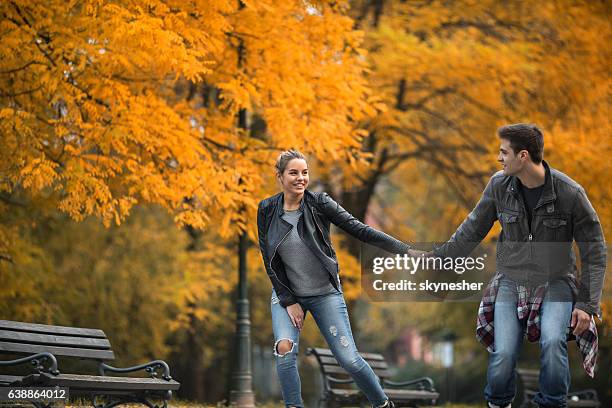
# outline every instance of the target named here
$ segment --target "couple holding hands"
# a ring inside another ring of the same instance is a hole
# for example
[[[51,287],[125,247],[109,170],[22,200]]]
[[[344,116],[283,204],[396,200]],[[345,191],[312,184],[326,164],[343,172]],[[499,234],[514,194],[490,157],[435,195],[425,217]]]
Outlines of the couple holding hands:
[[[516,392],[515,375],[516,363],[524,335],[531,341],[538,341],[541,348],[540,390],[533,401],[542,407],[565,407],[570,383],[567,340],[575,338],[587,373],[592,376],[597,352],[597,335],[593,315],[600,316],[600,302],[606,265],[606,249],[600,222],[582,187],[563,173],[550,167],[543,159],[544,142],[541,130],[533,124],[512,124],[497,129],[500,145],[498,160],[504,168],[492,176],[478,203],[448,241],[426,255],[437,257],[467,256],[485,237],[497,220],[503,227],[497,245],[496,274],[485,291],[479,308],[476,329],[477,337],[489,352],[487,383],[484,393],[489,407],[510,407]],[[271,312],[275,342],[274,353],[285,407],[303,407],[297,362],[299,335],[306,313],[310,312],[338,362],[349,374],[374,407],[394,407],[393,403],[385,394],[375,373],[359,354],[354,342],[340,282],[338,261],[330,237],[330,227],[332,223],[357,239],[391,253],[416,256],[422,254],[404,243],[357,220],[327,194],[308,191],[309,173],[306,158],[299,151],[289,150],[280,154],[274,169],[283,191],[260,202],[257,216],[259,244],[267,273],[272,283]],[[580,279],[575,278],[576,262],[572,246],[573,240],[578,245],[581,259]]]

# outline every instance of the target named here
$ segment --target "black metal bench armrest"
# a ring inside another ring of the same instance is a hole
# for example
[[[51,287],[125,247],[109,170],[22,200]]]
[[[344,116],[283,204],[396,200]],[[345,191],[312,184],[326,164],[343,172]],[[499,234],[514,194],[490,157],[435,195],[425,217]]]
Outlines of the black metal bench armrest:
[[[580,399],[593,400],[598,401],[598,395],[596,390],[592,389],[585,389],[587,390],[583,390],[576,392],[572,392],[568,394],[568,399],[574,396],[578,397]]]
[[[416,379],[405,381],[393,381],[385,379],[383,381],[383,385],[388,385],[394,387],[403,387],[415,385],[420,389],[424,389],[428,391],[435,391],[434,386],[433,380],[428,377],[422,377]]]
[[[34,366],[34,370],[38,373],[46,371],[54,375],[59,375],[58,364],[56,359],[54,355],[48,352],[44,352],[14,360],[6,361],[0,361],[0,366],[14,366],[24,364],[30,362]],[[50,361],[50,367],[46,370],[42,363],[46,361]]]
[[[164,361],[160,360],[155,360],[150,362],[136,366],[124,368],[119,368],[108,365],[104,363],[100,363],[99,368],[99,373],[104,376],[106,371],[121,373],[136,372],[134,371],[144,370],[149,373],[152,378],[157,378],[157,369],[162,369],[163,371],[162,378],[167,381],[173,380],[171,379],[169,366]]]

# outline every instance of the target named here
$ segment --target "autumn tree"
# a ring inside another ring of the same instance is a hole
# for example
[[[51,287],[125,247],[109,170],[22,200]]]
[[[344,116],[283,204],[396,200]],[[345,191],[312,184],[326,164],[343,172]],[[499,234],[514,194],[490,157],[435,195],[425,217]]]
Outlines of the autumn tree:
[[[385,230],[418,242],[447,239],[479,198],[487,179],[498,167],[495,161],[498,141],[494,131],[502,124],[524,121],[538,123],[545,131],[545,159],[584,185],[599,215],[606,234],[610,233],[610,183],[603,183],[611,169],[605,154],[610,150],[608,110],[610,52],[605,40],[610,37],[609,7],[599,2],[442,2],[353,1],[351,13],[360,29],[365,31],[365,43],[372,68],[368,75],[373,88],[382,98],[388,108],[369,118],[362,149],[372,153],[369,166],[358,172],[348,172],[333,179],[346,207]],[[473,339],[475,304],[388,303],[360,309],[366,317],[356,322],[358,335],[364,344],[383,350],[396,340],[396,334],[408,325],[428,333],[450,329],[459,335],[458,346],[462,356],[471,359],[481,348]],[[609,296],[603,296],[604,310],[610,310]],[[600,328],[604,335],[610,330],[605,320]],[[608,278],[605,291],[609,294],[612,287]],[[604,341],[600,346],[606,350],[610,345]],[[498,231],[496,226],[489,236],[494,237]]]
[[[553,161],[579,148],[581,153],[593,155],[587,144],[609,149],[607,138],[609,123],[605,120],[607,105],[604,95],[610,84],[606,71],[610,56],[597,36],[609,36],[608,18],[609,10],[604,4],[587,2],[501,3],[497,1],[469,2],[418,1],[408,2],[363,0],[351,2],[351,13],[358,27],[366,32],[364,45],[372,68],[368,75],[371,86],[388,108],[370,117],[366,123],[368,134],[362,144],[362,150],[372,153],[369,164],[360,171],[347,173],[340,190],[344,204],[362,220],[380,182],[395,172],[401,172],[410,191],[425,193],[435,178],[446,186],[448,206],[439,207],[446,214],[454,214],[452,221],[462,217],[478,197],[487,178],[495,170],[496,128],[501,124],[522,121],[537,122],[545,129],[548,154]],[[590,193],[601,212],[610,216],[604,201],[598,198],[603,187],[593,185],[592,181],[609,171],[609,166],[598,160],[599,165],[588,171],[594,178],[578,178],[587,175],[580,169],[573,171],[563,163],[552,163],[572,174],[594,191]],[[428,231],[435,232],[443,228],[448,219],[427,214],[427,218],[413,219],[412,226],[429,223]],[[588,130],[591,143],[585,143],[588,136],[583,136]],[[421,240],[434,239],[430,236],[419,236]]]
[[[354,215],[402,238],[422,241],[447,238],[477,199],[488,176],[495,170],[496,127],[507,122],[535,121],[545,129],[547,160],[584,184],[608,234],[610,226],[610,185],[602,182],[609,173],[609,49],[609,6],[600,2],[396,1],[384,0],[324,1],[118,1],[48,2],[44,4],[15,0],[0,2],[0,306],[15,318],[49,320],[55,318],[96,320],[125,308],[136,312],[155,303],[166,308],[159,326],[173,333],[167,345],[158,330],[151,332],[154,345],[142,352],[180,355],[168,345],[189,344],[214,366],[227,356],[219,352],[231,331],[231,294],[236,236],[245,231],[254,239],[256,201],[276,191],[272,162],[279,150],[296,146],[312,156],[313,188],[326,188]],[[449,311],[441,305],[411,305],[412,316],[403,305],[382,305],[356,326],[362,339],[381,350],[392,341],[398,327],[411,324],[434,331],[447,324],[463,335],[461,345],[472,348],[469,307],[462,305]],[[254,338],[260,345],[268,344],[267,294],[269,285],[255,247],[249,250],[254,301]],[[351,243],[338,249],[347,299],[359,296],[358,247]],[[81,292],[51,299],[39,296],[41,288],[60,291],[67,278],[88,293],[103,289],[123,295],[108,307],[96,310],[96,303]],[[141,295],[156,284],[172,288],[151,300]],[[137,344],[122,338],[119,342],[135,360],[138,356]],[[120,226],[103,231],[89,215]],[[119,318],[109,330],[120,334],[127,321]],[[147,278],[150,284],[135,288],[121,284]],[[319,337],[309,325],[304,335],[311,342]],[[237,127],[237,113],[246,111],[244,128]],[[74,225],[58,214],[58,210],[83,224]],[[148,261],[144,255],[158,248],[162,251]],[[173,228],[172,223],[185,228],[187,236]],[[160,215],[159,208],[169,214],[172,222]],[[159,205],[153,210],[140,208],[148,204]],[[201,331],[215,333],[204,340]]]
[[[234,228],[244,231],[246,219],[236,219],[232,210],[244,206],[252,209],[261,195],[261,174],[267,167],[266,151],[291,146],[303,147],[319,156],[339,157],[358,145],[359,133],[352,125],[366,110],[368,92],[362,74],[365,64],[360,58],[360,34],[352,30],[352,20],[343,14],[343,3],[261,2],[209,1],[193,2],[115,2],[109,1],[53,2],[40,6],[29,2],[9,1],[1,4],[3,38],[0,50],[2,189],[3,204],[9,205],[20,190],[28,196],[44,195],[55,202],[55,206],[79,221],[88,215],[98,215],[107,223],[120,223],[137,202],[157,202],[173,214],[177,223],[203,228],[213,215],[226,235]],[[267,130],[262,140],[248,137],[236,128],[235,115],[242,107],[264,119]],[[243,67],[237,67],[236,48],[240,40],[247,50]]]
[[[0,281],[7,284],[0,289],[0,304],[14,305],[14,318],[49,320],[72,315],[71,298],[40,301],[38,290],[60,288],[64,266],[45,259],[50,249],[34,235],[49,221],[56,228],[67,228],[65,223],[53,222],[59,210],[80,222],[93,215],[109,226],[123,223],[136,205],[157,204],[170,213],[175,223],[193,233],[209,227],[198,243],[178,240],[192,250],[180,265],[183,275],[173,275],[181,288],[167,304],[177,308],[176,326],[197,334],[196,329],[216,327],[210,320],[226,319],[228,314],[211,313],[222,299],[211,295],[211,287],[235,282],[215,273],[214,263],[202,264],[199,260],[221,259],[225,274],[230,273],[227,251],[238,233],[247,231],[253,239],[256,201],[273,191],[272,159],[281,148],[298,147],[318,157],[355,158],[361,135],[355,124],[370,108],[360,31],[355,31],[344,2],[206,1],[121,1],[48,2],[43,5],[17,0],[0,3],[0,135],[0,222]],[[146,277],[147,264],[125,263],[126,280],[118,271],[103,269],[109,276],[101,280],[90,274],[78,281],[89,292],[103,289],[106,279],[117,279],[116,293],[129,293],[124,282]],[[75,245],[84,268],[95,251]],[[235,118],[239,111],[248,112],[248,127],[240,129]],[[199,337],[197,352],[208,353],[210,346]],[[111,304],[115,312],[123,307],[139,309],[136,304]],[[96,320],[105,309],[92,312],[82,319]],[[87,231],[88,223],[74,230],[76,236]],[[230,289],[222,286],[218,293],[226,297]],[[16,279],[26,270],[31,279]],[[121,250],[112,255],[120,264]],[[174,264],[165,264],[166,271],[174,271]],[[129,247],[127,254],[143,253]],[[77,261],[70,273],[78,274]],[[238,52],[245,56],[238,65]]]

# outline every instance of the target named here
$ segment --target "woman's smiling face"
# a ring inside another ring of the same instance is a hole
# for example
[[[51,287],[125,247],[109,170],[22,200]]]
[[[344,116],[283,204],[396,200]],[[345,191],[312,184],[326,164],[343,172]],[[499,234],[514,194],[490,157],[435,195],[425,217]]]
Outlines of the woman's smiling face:
[[[298,195],[302,194],[307,187],[309,181],[308,166],[305,160],[296,158],[289,161],[286,166],[282,174],[278,176],[284,193]]]

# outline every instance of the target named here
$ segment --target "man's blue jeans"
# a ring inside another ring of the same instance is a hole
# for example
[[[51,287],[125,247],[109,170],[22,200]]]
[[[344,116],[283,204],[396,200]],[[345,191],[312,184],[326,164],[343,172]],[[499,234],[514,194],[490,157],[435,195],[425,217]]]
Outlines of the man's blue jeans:
[[[388,398],[383,391],[379,379],[358,352],[353,338],[346,305],[342,293],[337,292],[331,294],[296,298],[306,312],[310,312],[339,364],[349,373],[355,382],[374,406],[382,406]],[[297,367],[297,360],[299,340],[299,330],[293,326],[285,308],[280,305],[277,295],[273,290],[271,301],[271,308],[273,328],[275,341],[274,348],[278,375],[281,385],[284,402],[287,407],[304,407],[301,395],[300,379]],[[283,355],[278,354],[277,345],[282,340],[290,340],[293,344],[292,350]]]
[[[538,405],[556,407],[566,407],[566,400],[570,382],[570,375],[567,351],[567,331],[570,324],[573,307],[571,290],[566,281],[558,280],[550,283],[547,293],[542,303],[540,311],[541,334],[539,343],[541,348],[540,357],[541,364],[539,381],[540,389],[534,400]],[[516,283],[504,277],[500,283],[494,309],[494,332],[495,352],[490,352],[485,393],[485,399],[495,405],[504,406],[512,402],[516,391],[515,372],[517,359],[523,340],[525,322],[517,318],[517,294]]]

